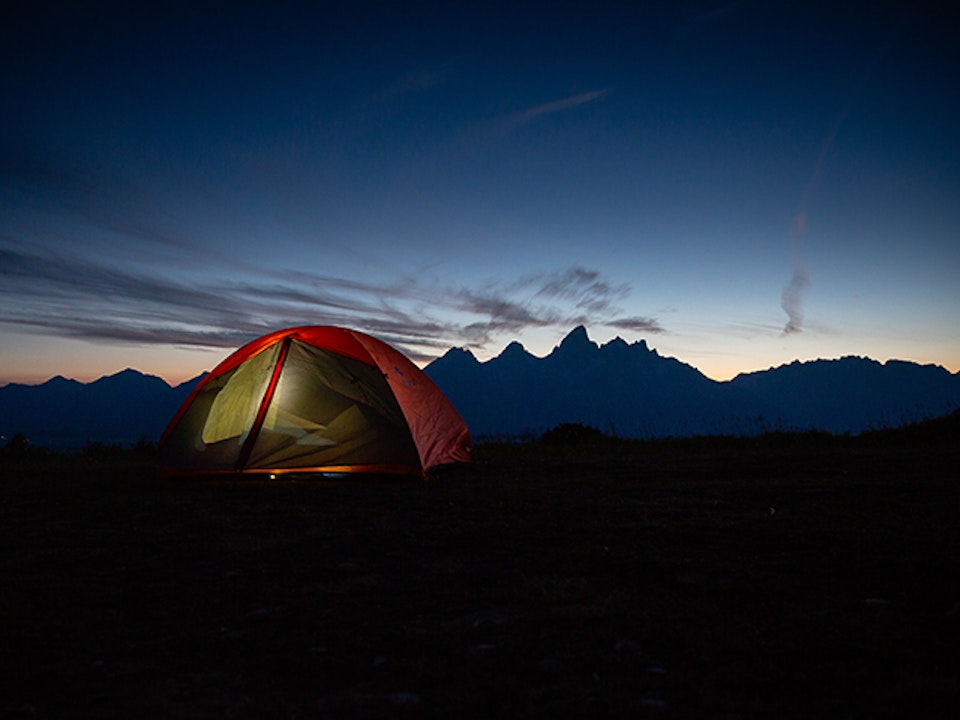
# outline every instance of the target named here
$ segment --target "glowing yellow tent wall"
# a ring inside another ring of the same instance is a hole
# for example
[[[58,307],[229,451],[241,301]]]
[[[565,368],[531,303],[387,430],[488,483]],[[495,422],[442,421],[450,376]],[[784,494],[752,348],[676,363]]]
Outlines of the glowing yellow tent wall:
[[[278,331],[251,342],[228,357],[200,382],[169,424],[160,441],[161,467],[171,473],[328,473],[357,472],[399,474],[422,474],[436,465],[470,461],[471,441],[467,427],[445,396],[423,372],[393,347],[361,332],[337,327],[308,326]]]

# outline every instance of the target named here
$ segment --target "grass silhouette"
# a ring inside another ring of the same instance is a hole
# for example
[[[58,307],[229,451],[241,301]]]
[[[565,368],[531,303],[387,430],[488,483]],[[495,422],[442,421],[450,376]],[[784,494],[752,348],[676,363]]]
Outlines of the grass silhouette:
[[[72,455],[5,450],[0,463],[4,586],[0,598],[0,658],[6,668],[0,710],[5,716],[108,717],[486,717],[494,711],[512,716],[709,717],[952,717],[960,688],[960,554],[957,416],[941,422],[853,437],[775,433],[760,437],[627,441],[578,427],[561,428],[529,442],[480,444],[475,464],[449,468],[428,482],[160,480],[148,446],[127,450],[96,448]]]

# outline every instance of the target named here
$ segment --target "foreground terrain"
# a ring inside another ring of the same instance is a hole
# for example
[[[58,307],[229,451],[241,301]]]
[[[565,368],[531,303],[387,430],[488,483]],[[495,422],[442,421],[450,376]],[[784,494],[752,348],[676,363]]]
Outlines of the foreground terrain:
[[[12,457],[0,462],[0,663],[0,716],[11,717],[170,718],[245,717],[550,717],[955,717],[960,707],[960,450],[950,434],[933,442],[828,440],[575,445],[560,443],[480,446],[477,463],[451,470],[428,482],[172,481],[155,478],[149,456]]]

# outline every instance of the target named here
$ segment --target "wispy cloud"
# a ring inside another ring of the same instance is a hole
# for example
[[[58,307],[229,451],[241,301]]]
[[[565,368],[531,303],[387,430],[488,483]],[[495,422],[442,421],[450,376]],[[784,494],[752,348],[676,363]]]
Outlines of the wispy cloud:
[[[104,342],[231,348],[275,328],[305,324],[330,324],[357,327],[400,346],[421,360],[451,346],[464,345],[481,349],[493,340],[516,336],[529,329],[553,326],[562,329],[578,324],[605,325],[632,331],[663,332],[656,318],[624,317],[618,305],[629,293],[629,287],[606,282],[598,271],[579,267],[483,283],[475,287],[440,285],[429,279],[407,276],[389,284],[294,271],[281,278],[273,271],[235,281],[165,274],[156,267],[117,266],[79,256],[40,250],[22,251],[0,242],[0,323],[38,333]]]
[[[783,290],[781,298],[781,307],[787,313],[788,319],[782,330],[782,336],[803,332],[803,302],[805,294],[811,283],[809,272],[804,264],[798,261],[794,265],[792,275],[788,284]]]
[[[238,257],[222,257],[214,249],[170,231],[114,178],[102,173],[11,151],[2,154],[12,161],[0,175],[0,181],[40,203],[49,203],[68,218],[82,217],[87,224],[119,237],[146,240],[149,250],[134,261],[124,261],[115,253],[101,254],[25,244],[12,237],[0,237],[0,323],[38,333],[104,342],[230,348],[278,327],[306,324],[334,324],[361,328],[399,346],[417,359],[425,359],[451,346],[460,345],[483,351],[489,343],[516,338],[529,329],[552,327],[565,330],[578,324],[618,327],[628,331],[659,332],[661,326],[652,318],[622,318],[621,306],[631,288],[609,282],[598,270],[576,266],[465,285],[444,284],[427,273],[399,277],[391,283],[288,269],[258,268]],[[516,116],[524,122],[600,99],[607,91],[593,91],[531,108]],[[218,277],[197,273],[199,267],[219,267]]]
[[[501,116],[483,126],[484,132],[497,136],[511,133],[527,125],[556,114],[568,111],[600,101],[608,96],[612,90],[608,88],[589,91],[533,106]]]
[[[794,254],[791,278],[781,295],[781,307],[786,312],[788,319],[782,330],[781,337],[803,332],[803,305],[806,292],[811,284],[809,271],[801,256],[801,238],[805,231],[806,217],[802,211],[797,213],[791,225],[790,232],[790,239]]]
[[[604,323],[609,327],[621,330],[652,334],[660,334],[665,332],[659,321],[651,317],[633,316],[620,318]]]
[[[576,308],[593,313],[607,311],[615,301],[621,300],[629,294],[629,287],[625,285],[613,286],[604,280],[598,271],[577,267],[572,267],[561,273],[545,278],[542,286],[536,295],[570,301]]]
[[[509,333],[517,334],[532,328],[552,327],[567,328],[582,324],[607,324],[621,312],[617,304],[630,293],[627,285],[613,285],[603,279],[598,271],[575,266],[557,272],[528,274],[508,281],[487,283],[482,288],[461,288],[454,295],[454,309],[461,313],[480,316],[484,319],[469,323],[465,328],[465,338],[470,344],[482,347],[496,337]]]
[[[610,93],[609,89],[602,89],[582,93],[534,106],[518,113],[514,118],[516,122],[522,124],[541,117],[572,109],[590,103],[604,99]]]

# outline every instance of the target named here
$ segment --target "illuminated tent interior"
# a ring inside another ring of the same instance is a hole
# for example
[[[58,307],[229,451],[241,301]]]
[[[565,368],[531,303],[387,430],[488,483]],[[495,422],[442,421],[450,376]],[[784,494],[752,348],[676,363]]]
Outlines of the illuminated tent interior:
[[[198,384],[168,425],[160,441],[160,464],[166,472],[193,474],[238,473],[330,473],[423,474],[434,466],[470,460],[471,440],[466,425],[447,398],[419,368],[393,347],[361,332],[337,327],[309,326],[278,331],[254,340],[229,356]]]

